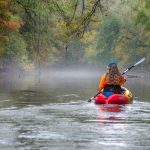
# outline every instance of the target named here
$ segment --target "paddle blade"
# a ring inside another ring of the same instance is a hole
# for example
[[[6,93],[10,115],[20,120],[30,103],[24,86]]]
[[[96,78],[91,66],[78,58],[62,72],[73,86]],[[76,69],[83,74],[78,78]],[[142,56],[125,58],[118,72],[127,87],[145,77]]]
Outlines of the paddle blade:
[[[130,70],[144,61],[145,61],[145,57],[143,58],[132,66],[126,69],[122,74],[123,75],[128,71]]]
[[[90,102],[95,98],[93,97],[89,99],[88,102]]]
[[[145,62],[145,57],[143,58],[134,65],[135,66],[136,66],[143,62],[144,60]]]

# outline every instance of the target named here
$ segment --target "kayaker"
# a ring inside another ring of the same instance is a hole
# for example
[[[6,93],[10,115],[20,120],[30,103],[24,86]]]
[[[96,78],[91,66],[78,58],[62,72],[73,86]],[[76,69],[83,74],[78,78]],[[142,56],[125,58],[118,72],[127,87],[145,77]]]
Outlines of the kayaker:
[[[110,61],[108,65],[106,74],[101,77],[99,85],[99,92],[103,92],[103,94],[107,97],[108,97],[113,94],[115,93],[116,94],[121,94],[122,92],[121,86],[126,82],[126,78],[120,73],[118,69],[117,64],[115,61]]]

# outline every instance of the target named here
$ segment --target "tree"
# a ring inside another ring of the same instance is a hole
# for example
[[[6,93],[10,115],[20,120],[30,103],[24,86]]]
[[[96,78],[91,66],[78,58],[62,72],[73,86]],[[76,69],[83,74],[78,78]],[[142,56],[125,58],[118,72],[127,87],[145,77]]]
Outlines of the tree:
[[[17,31],[21,26],[22,25],[22,21],[20,17],[16,14],[16,8],[14,6],[14,2],[11,0],[1,0],[0,3],[0,46],[1,44],[0,49],[0,54],[2,55],[4,53],[5,49],[5,45],[9,40],[9,33],[13,31]]]
[[[100,29],[98,37],[96,50],[99,51],[99,56],[97,56],[101,59],[99,60],[104,60],[108,61],[108,59],[112,59],[115,58],[115,53],[114,51],[116,44],[117,41],[120,33],[120,22],[119,18],[116,17],[118,16],[109,16],[105,18],[100,27]]]

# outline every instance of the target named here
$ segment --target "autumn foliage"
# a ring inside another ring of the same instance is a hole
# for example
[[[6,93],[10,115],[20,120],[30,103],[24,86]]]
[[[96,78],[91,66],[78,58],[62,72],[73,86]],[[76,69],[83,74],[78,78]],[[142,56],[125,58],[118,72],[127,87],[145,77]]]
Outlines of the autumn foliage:
[[[51,63],[65,64],[79,63],[81,62],[86,64],[91,63],[95,65],[105,65],[110,59],[114,59],[121,65],[127,64],[129,62],[134,62],[141,57],[147,57],[147,67],[150,60],[150,17],[150,0],[133,0],[135,1],[127,0],[112,0],[107,2],[99,0],[73,0],[69,1],[65,0],[61,1],[62,0],[0,0],[0,65],[4,64],[3,60],[13,61],[14,59],[19,65],[35,64],[35,62],[46,64]]]

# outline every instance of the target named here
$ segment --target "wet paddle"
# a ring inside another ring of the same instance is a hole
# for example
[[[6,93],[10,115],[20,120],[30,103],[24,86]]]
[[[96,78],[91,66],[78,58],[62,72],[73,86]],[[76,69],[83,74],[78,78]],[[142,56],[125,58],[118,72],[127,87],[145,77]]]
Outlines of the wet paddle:
[[[145,57],[143,58],[136,63],[125,70],[122,74],[123,75],[128,71],[129,71],[136,66],[140,64],[144,61],[145,61]]]
[[[98,92],[98,93],[88,100],[88,102],[91,102],[96,96],[100,94],[100,92]]]
[[[140,64],[144,61],[145,61],[145,57],[143,58],[137,62],[133,65],[126,69],[122,74],[123,75],[127,72],[129,71],[136,66]],[[97,93],[97,94],[88,100],[88,102],[91,102],[96,96],[100,94],[100,92]]]

